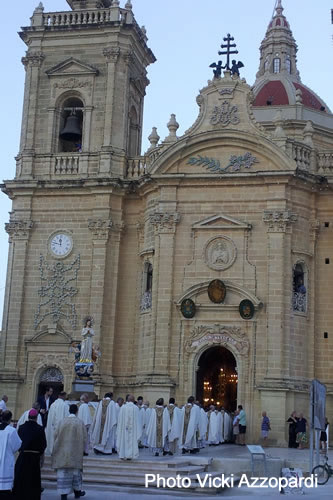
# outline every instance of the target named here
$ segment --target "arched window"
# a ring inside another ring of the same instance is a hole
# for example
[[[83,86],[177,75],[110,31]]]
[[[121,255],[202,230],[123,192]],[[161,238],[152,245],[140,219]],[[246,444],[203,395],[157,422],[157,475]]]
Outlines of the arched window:
[[[290,56],[287,56],[286,59],[285,63],[287,72],[290,74],[291,74],[291,61]]]
[[[82,152],[82,140],[83,118],[83,112],[84,106],[81,100],[77,97],[69,97],[64,102],[61,109],[61,113],[59,133],[59,152]]]
[[[305,313],[307,309],[307,275],[304,264],[299,262],[294,266],[293,273],[293,310],[296,311]]]
[[[129,118],[129,140],[128,153],[130,157],[133,157],[138,155],[139,153],[138,149],[139,137],[139,130],[138,117],[137,112],[134,106],[131,107]]]
[[[273,72],[276,73],[280,73],[281,66],[281,62],[280,58],[277,57],[273,59]]]
[[[153,268],[152,264],[148,261],[146,261],[144,265],[143,282],[143,291],[141,301],[141,311],[144,311],[148,309],[151,309],[152,305],[152,294],[153,272]]]

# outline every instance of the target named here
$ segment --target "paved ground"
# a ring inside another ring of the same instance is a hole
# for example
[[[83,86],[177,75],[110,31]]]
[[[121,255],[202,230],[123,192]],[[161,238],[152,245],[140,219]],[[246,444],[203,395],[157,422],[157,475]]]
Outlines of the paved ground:
[[[139,492],[133,489],[126,491],[112,491],[107,487],[100,487],[96,491],[91,486],[84,488],[86,492],[86,500],[127,500],[131,499],[146,500],[151,500],[154,498],[162,500],[169,500],[177,498],[181,499],[185,498],[190,499],[198,498],[213,499],[219,498],[223,496],[229,500],[237,499],[242,500],[246,496],[248,497],[269,499],[274,498],[281,498],[280,494],[277,488],[251,488],[243,487],[225,488],[221,494],[217,495],[193,495],[189,493],[182,495],[175,492],[171,495],[166,493],[161,489],[159,494],[154,493],[146,494],[144,489]],[[246,447],[231,445],[223,445],[215,447],[207,447],[198,454],[193,456],[210,457],[214,457],[226,462],[237,459],[242,463],[245,459],[249,460],[250,455]],[[307,466],[309,462],[309,450],[300,450],[284,448],[264,448],[268,458],[276,458],[288,460],[291,464],[296,466],[303,463]],[[304,498],[308,500],[320,500],[333,499],[333,477],[325,486],[318,486],[318,488],[304,488]],[[42,496],[42,500],[61,499],[55,489],[46,489]],[[152,454],[147,450],[140,451],[140,460],[152,460]],[[103,460],[119,461],[117,454],[109,457],[103,457]],[[153,459],[159,461],[170,460],[170,457],[159,457]],[[333,450],[329,452],[329,462],[333,464]],[[178,458],[186,458],[187,456],[178,455]],[[70,495],[67,500],[71,500],[74,496]]]

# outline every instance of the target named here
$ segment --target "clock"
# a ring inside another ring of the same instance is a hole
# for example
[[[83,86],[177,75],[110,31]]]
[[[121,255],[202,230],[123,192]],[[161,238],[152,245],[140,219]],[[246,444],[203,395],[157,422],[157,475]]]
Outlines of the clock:
[[[73,241],[71,236],[67,232],[61,231],[63,232],[59,231],[52,234],[49,240],[49,249],[52,255],[57,258],[63,258],[69,255],[73,248]]]

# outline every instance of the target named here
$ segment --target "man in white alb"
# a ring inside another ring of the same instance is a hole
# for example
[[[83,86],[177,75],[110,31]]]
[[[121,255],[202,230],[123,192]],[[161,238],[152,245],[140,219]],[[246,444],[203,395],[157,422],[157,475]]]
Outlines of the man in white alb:
[[[45,455],[51,455],[53,450],[54,440],[54,435],[56,431],[58,426],[69,414],[69,409],[68,405],[65,401],[66,397],[66,392],[60,392],[56,401],[50,406],[48,414],[47,426],[45,431],[47,443],[47,447],[45,451]]]
[[[121,459],[125,460],[125,459],[129,460],[138,458],[139,454],[138,443],[139,438],[138,413],[139,411],[137,407],[134,403],[135,399],[133,395],[127,395],[127,402],[120,408],[117,427],[117,451]]]
[[[87,432],[87,439],[84,454],[85,456],[89,454],[90,442],[90,437],[89,430],[92,423],[92,418],[90,410],[88,403],[89,403],[89,399],[88,394],[85,393],[81,395],[80,400],[78,412],[78,417],[84,424],[86,428]]]

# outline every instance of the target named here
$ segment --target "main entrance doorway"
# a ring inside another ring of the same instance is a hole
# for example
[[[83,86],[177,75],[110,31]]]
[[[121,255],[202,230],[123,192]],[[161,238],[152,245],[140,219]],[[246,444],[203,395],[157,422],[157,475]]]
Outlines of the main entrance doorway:
[[[237,402],[237,388],[238,378],[236,368],[236,360],[233,354],[227,348],[220,346],[215,346],[206,350],[200,357],[198,365],[196,392],[197,399],[206,407],[212,404],[231,412],[236,410]]]
[[[52,387],[53,391],[53,396],[56,400],[59,393],[64,389],[62,372],[57,368],[50,367],[45,369],[42,373],[40,377],[39,382],[37,389],[37,398],[45,394],[46,388]]]

